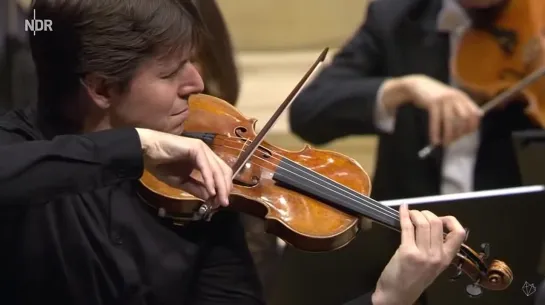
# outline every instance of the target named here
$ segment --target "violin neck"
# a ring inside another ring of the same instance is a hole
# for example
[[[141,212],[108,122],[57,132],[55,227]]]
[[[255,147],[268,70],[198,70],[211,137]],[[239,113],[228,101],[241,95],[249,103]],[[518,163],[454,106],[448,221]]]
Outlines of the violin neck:
[[[363,216],[381,224],[396,230],[400,230],[399,214],[396,210],[377,201],[367,196],[357,192],[331,179],[286,158],[282,158],[274,174],[273,179],[284,186],[297,190],[315,199],[328,204],[351,215]]]

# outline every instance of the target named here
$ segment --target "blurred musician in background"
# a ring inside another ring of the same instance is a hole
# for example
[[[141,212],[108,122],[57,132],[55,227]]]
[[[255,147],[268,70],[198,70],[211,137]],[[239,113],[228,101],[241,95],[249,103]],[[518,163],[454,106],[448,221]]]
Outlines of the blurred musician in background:
[[[289,118],[292,131],[308,142],[322,144],[349,135],[377,134],[379,139],[372,197],[381,200],[463,192],[517,186],[521,183],[517,164],[511,142],[511,131],[535,127],[523,113],[523,105],[512,103],[484,115],[467,94],[456,88],[456,83],[449,72],[449,60],[455,53],[460,32],[480,16],[495,14],[507,1],[498,0],[378,0],[369,4],[366,20],[333,60],[298,96],[292,105]],[[443,149],[423,160],[418,157],[418,151],[430,143],[439,144]]]

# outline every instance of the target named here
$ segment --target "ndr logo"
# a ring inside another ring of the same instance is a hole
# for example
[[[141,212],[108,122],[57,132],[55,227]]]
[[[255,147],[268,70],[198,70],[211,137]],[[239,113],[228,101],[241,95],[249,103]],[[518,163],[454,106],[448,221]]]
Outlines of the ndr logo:
[[[52,31],[52,20],[48,19],[36,19],[36,12],[37,11],[33,10],[33,19],[31,20],[25,20],[25,31],[32,31],[35,36],[37,31]]]

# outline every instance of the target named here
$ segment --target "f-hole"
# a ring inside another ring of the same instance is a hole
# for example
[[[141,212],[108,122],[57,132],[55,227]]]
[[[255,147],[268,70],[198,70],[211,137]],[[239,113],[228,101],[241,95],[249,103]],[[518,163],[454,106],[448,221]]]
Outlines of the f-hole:
[[[268,159],[272,157],[273,153],[268,149],[264,147],[260,146],[257,150],[259,153],[259,157],[263,159]]]
[[[246,138],[247,129],[244,127],[238,126],[240,127],[236,127],[234,131],[235,135],[239,137],[240,138]]]
[[[237,137],[239,137],[239,139],[242,143],[249,142],[245,144],[250,144],[251,140],[248,140],[246,135],[247,131],[248,130],[244,127],[240,126],[235,128],[234,132]],[[263,159],[268,159],[272,157],[273,153],[268,149],[260,145],[254,154]]]
[[[512,56],[518,43],[517,33],[511,30],[499,28],[497,27],[491,26],[486,29],[490,34],[494,36],[497,42],[504,53],[508,56]]]
[[[239,138],[238,141],[243,144],[247,144],[249,145],[251,143],[247,143],[247,136],[244,134],[246,134],[248,130],[244,127],[241,126],[237,127],[236,127],[234,131],[235,135]]]

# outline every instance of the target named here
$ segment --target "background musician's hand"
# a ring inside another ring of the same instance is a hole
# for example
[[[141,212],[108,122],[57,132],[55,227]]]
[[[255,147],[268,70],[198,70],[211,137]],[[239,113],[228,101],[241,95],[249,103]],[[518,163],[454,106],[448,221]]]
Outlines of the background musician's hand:
[[[458,252],[465,237],[465,231],[458,221],[453,217],[439,217],[428,211],[409,211],[404,204],[400,209],[401,235],[401,244],[396,252],[382,273],[373,296],[373,305],[409,305],[414,303],[422,293],[452,261]],[[443,235],[443,224],[450,232],[445,238]]]
[[[208,202],[214,208],[220,205],[228,206],[228,197],[232,189],[232,169],[212,151],[203,141],[146,129],[137,128],[143,150],[146,169],[152,173],[158,178],[171,186],[180,188],[195,196]]]
[[[428,110],[429,115],[429,139],[431,144],[438,145],[447,145],[462,136],[478,129],[483,112],[471,99],[467,94],[455,88],[448,86],[425,75],[410,75],[388,81],[385,85],[385,107],[390,112],[395,112],[395,110],[401,103],[409,101],[418,107]],[[393,91],[402,92],[403,94],[388,92]]]
[[[416,106],[427,109],[429,116],[429,132],[430,142],[435,145],[441,144],[447,145],[458,138],[474,131],[478,128],[482,112],[467,94],[455,88],[446,85],[429,77],[421,75],[415,75],[406,77],[411,99]]]

